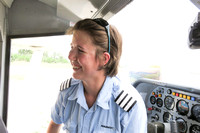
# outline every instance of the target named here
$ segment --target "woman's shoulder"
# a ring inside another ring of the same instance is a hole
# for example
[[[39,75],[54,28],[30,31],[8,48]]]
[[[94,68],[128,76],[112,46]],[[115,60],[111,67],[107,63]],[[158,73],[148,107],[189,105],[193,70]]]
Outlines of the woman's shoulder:
[[[79,84],[80,82],[81,81],[73,78],[71,78],[64,80],[60,85],[60,90],[61,92],[67,90],[72,87]]]
[[[115,99],[115,103],[123,109],[124,111],[129,112],[135,105],[140,98],[139,98],[140,96],[137,91],[131,84],[131,83],[118,77],[115,77],[114,80],[113,94]]]

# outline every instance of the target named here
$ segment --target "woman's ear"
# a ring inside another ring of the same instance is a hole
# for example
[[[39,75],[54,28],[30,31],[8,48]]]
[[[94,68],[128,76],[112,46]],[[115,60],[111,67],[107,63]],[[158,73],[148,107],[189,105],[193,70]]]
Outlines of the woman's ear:
[[[104,65],[103,63],[104,67],[108,62],[110,58],[110,54],[108,52],[104,52],[103,55],[103,59]]]

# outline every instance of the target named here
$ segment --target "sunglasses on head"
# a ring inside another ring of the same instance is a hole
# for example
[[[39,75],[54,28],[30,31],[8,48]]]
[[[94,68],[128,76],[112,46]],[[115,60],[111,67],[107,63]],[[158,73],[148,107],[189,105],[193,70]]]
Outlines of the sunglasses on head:
[[[110,36],[109,23],[105,20],[101,18],[97,18],[92,20],[95,22],[106,29],[106,31],[108,38],[108,53],[110,53]]]

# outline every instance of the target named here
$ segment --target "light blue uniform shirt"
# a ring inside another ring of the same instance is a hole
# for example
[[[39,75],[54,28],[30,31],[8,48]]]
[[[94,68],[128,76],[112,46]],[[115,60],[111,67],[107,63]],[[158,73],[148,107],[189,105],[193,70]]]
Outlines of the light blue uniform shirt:
[[[52,110],[51,116],[53,121],[58,124],[64,124],[63,128],[69,133],[147,133],[147,120],[146,109],[142,98],[135,88],[130,85],[126,85],[125,84],[126,88],[122,88],[123,84],[117,77],[112,77],[114,78],[107,77],[103,86],[97,97],[96,101],[91,108],[88,108],[84,94],[84,89],[83,85],[81,81],[72,79],[71,86],[68,88],[60,92],[57,100],[55,105]],[[120,93],[122,89],[128,89],[132,91],[132,97],[137,100],[136,104],[133,106],[129,112],[127,112],[121,108],[118,104],[116,104],[115,100]]]

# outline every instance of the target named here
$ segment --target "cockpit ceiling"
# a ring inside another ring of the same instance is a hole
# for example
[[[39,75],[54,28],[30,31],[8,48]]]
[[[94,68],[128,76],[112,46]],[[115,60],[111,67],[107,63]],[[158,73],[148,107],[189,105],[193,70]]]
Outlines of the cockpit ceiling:
[[[56,9],[57,13],[57,16],[62,18],[65,19],[75,22],[81,19],[87,18],[91,18],[102,17],[106,19],[108,19],[111,17],[131,2],[134,0],[37,0],[43,3]],[[1,0],[4,1],[15,1],[13,0]]]
[[[88,18],[92,18],[103,17],[104,19],[108,19],[111,17],[132,1],[132,0],[94,0],[72,0],[74,1],[68,0],[58,0],[57,9],[57,15],[65,19],[67,17],[65,13],[67,10],[67,12],[71,12],[73,17],[74,16],[78,18],[71,18],[71,20],[76,21],[80,19]]]
[[[102,17],[106,19],[108,19],[115,14],[125,6],[131,2],[132,0],[91,0],[50,0],[38,0],[57,9],[57,16],[61,17],[61,18],[69,20],[75,22],[81,19],[88,18]]]
[[[50,6],[54,8],[57,8],[57,0],[37,0],[44,3],[45,4]]]
[[[74,23],[81,19],[88,18],[94,18],[101,17],[107,20],[131,2],[134,0],[0,0],[1,1],[12,1],[12,5],[8,8],[8,35],[31,35],[59,33],[64,33],[67,28],[68,28]]]
[[[0,0],[1,3],[2,1],[2,4],[5,4],[3,5],[9,8],[11,7],[12,3],[14,0]]]

